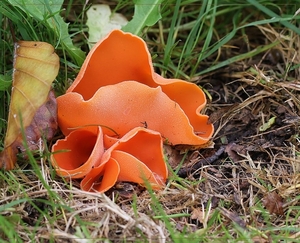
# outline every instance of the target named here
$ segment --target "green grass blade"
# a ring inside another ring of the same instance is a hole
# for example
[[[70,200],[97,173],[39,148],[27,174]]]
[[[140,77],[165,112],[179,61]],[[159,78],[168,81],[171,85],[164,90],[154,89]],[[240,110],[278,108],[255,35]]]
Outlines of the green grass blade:
[[[266,51],[274,47],[279,44],[279,41],[277,41],[270,44],[263,46],[257,48],[249,52],[241,54],[237,56],[235,56],[210,67],[196,74],[196,76],[205,74],[220,68],[228,65],[235,62],[243,60],[249,58],[258,54]]]
[[[170,58],[172,49],[175,47],[175,39],[174,35],[176,28],[175,29],[176,23],[177,22],[178,22],[177,16],[179,15],[179,12],[181,0],[176,0],[176,2],[172,19],[167,40],[166,47],[165,45],[164,58],[163,64],[166,68],[171,60]]]
[[[247,0],[250,4],[254,6],[262,12],[263,12],[272,18],[276,20],[289,29],[290,29],[299,35],[300,35],[300,31],[299,27],[296,26],[286,20],[281,20],[282,18],[278,15],[275,13],[270,9],[264,6],[257,1],[255,0]]]

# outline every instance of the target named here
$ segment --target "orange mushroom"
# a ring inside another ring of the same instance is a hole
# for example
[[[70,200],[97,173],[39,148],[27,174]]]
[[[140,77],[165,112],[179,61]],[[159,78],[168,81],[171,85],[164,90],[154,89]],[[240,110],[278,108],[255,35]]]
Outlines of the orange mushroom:
[[[206,105],[206,100],[204,92],[196,85],[182,80],[174,79],[166,79],[162,77],[154,72],[151,57],[144,41],[140,38],[129,33],[125,33],[120,30],[114,30],[105,38],[96,44],[88,55],[77,77],[65,94],[57,99],[58,105],[58,121],[62,130],[65,135],[71,132],[72,128],[96,123],[111,127],[119,134],[124,134],[134,127],[141,125],[142,122],[146,122],[149,128],[161,132],[165,138],[173,144],[180,144],[197,145],[206,143],[211,137],[213,133],[213,125],[208,123],[208,116],[200,114],[201,109]],[[152,96],[148,97],[144,94],[138,94],[139,84],[143,84],[153,88],[161,87],[161,91],[172,101],[174,109],[163,109],[165,113],[160,112],[160,108],[163,104],[156,103]],[[175,110],[181,110],[180,120],[184,117],[180,126],[175,126],[176,121],[163,120],[163,117],[170,115]],[[136,122],[125,128],[124,121],[135,119],[134,113],[126,113],[129,109],[133,110],[136,108],[129,108],[129,105],[139,106],[142,110],[136,118]],[[115,85],[124,81],[136,81],[136,83],[124,83],[122,92],[112,96],[113,91],[108,91],[110,85]],[[108,112],[116,115],[109,118],[115,120],[121,119],[119,130],[112,125],[110,121],[104,120],[102,123],[102,117],[107,115]],[[170,134],[177,133],[177,130],[186,130],[190,130],[184,135],[178,134],[176,140],[171,139]],[[160,123],[160,129],[151,125],[154,123]],[[120,105],[128,107],[120,113]],[[147,120],[141,120],[144,114],[148,114]],[[160,115],[150,117],[150,113],[154,115],[158,113]],[[96,116],[94,112],[101,112],[101,114]],[[157,121],[160,117],[162,121]],[[126,101],[130,103],[125,105]],[[134,100],[131,96],[135,96]],[[105,108],[101,107],[102,104]]]
[[[110,147],[106,147],[104,141],[111,139],[107,136],[104,137],[101,127],[95,127],[91,130],[79,129],[72,132],[64,139],[60,140],[53,146],[52,151],[54,152],[51,156],[51,160],[59,175],[68,178],[84,178],[81,182],[81,189],[88,191],[95,191],[102,192],[111,188],[118,180],[136,182],[144,185],[148,183],[154,188],[158,188],[164,184],[168,174],[166,165],[163,157],[162,140],[161,135],[157,132],[147,129],[139,127],[135,128],[129,132]]]
[[[168,140],[171,144],[184,144],[197,145],[206,143],[208,141],[212,128],[207,122],[207,116],[199,116],[199,129],[201,129],[200,125],[202,124],[204,128],[200,135],[195,134],[194,129],[185,113],[181,107],[167,96],[162,90],[160,86],[153,88],[135,81],[127,81],[116,84],[105,86],[98,89],[92,98],[86,101],[83,98],[80,94],[73,92],[68,93],[58,98],[58,114],[60,127],[64,134],[70,133],[74,128],[97,124],[98,125],[104,125],[113,129],[103,128],[104,133],[112,136],[117,134],[120,138],[132,129],[136,127],[145,127],[160,132],[164,138]]]
[[[53,147],[51,160],[59,175],[72,178],[83,178],[80,185],[83,190],[104,192],[112,187],[117,180],[130,181],[143,184],[148,183],[154,188],[160,188],[164,183],[167,177],[167,171],[162,152],[162,140],[171,144],[201,145],[209,141],[213,133],[213,125],[208,122],[208,116],[200,114],[201,109],[206,105],[205,93],[196,85],[179,79],[166,79],[154,72],[150,54],[144,41],[138,37],[120,30],[114,30],[105,38],[95,45],[88,55],[77,77],[65,94],[57,98],[58,108],[58,123],[66,138],[58,141]]]

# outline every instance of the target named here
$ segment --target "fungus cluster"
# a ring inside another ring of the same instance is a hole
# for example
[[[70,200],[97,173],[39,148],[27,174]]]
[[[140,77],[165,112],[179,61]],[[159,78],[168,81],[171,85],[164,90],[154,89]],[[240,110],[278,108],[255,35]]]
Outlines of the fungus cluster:
[[[163,147],[164,142],[173,145],[181,144],[188,145],[200,145],[208,142],[213,133],[213,125],[208,122],[208,116],[200,114],[201,109],[206,105],[205,93],[196,85],[179,79],[167,79],[154,72],[151,58],[146,44],[141,38],[119,30],[115,30],[95,45],[88,55],[77,77],[65,94],[57,98],[58,106],[58,123],[65,138],[57,141],[52,148],[51,162],[60,176],[81,179],[81,190],[103,192],[108,190],[118,181],[132,181],[143,185],[147,183],[156,189],[164,185],[168,175],[168,171],[164,160]]]

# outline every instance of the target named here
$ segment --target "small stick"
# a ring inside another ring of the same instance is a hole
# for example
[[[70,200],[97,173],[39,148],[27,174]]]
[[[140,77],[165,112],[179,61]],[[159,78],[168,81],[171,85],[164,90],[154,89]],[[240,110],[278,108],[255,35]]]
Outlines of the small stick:
[[[203,159],[200,160],[191,167],[186,168],[182,168],[178,171],[177,175],[180,177],[185,177],[192,172],[193,172],[197,170],[203,166],[206,165],[210,164],[214,162],[222,155],[225,150],[225,148],[226,147],[222,146],[215,152],[215,154],[207,158]]]
[[[8,20],[9,28],[12,36],[13,42],[16,43],[17,41],[15,34],[15,33],[12,22],[9,18]]]

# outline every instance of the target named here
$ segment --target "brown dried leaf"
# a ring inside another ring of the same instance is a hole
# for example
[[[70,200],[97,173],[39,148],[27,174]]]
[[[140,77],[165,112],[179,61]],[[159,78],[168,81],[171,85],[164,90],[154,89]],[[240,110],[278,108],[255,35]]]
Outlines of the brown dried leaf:
[[[33,119],[31,123],[25,130],[25,136],[28,148],[32,151],[39,149],[39,141],[41,137],[47,140],[51,140],[56,132],[58,127],[57,118],[57,104],[55,96],[53,91],[51,89],[48,96],[48,100],[37,110]],[[20,143],[18,150],[24,153],[25,149],[24,146]],[[23,139],[19,139],[21,143]],[[14,143],[18,142],[16,140]]]
[[[195,219],[199,221],[201,223],[203,223],[204,222],[205,216],[202,209],[198,208],[194,208],[191,215],[191,219]]]
[[[165,153],[168,159],[168,163],[169,163],[172,169],[176,169],[177,166],[181,163],[184,156],[184,155],[179,153],[181,152],[177,150],[172,147],[173,146],[168,145],[164,145],[164,147]]]
[[[283,205],[283,198],[276,193],[277,192],[273,191],[266,194],[262,200],[263,204],[265,207],[270,213],[271,214],[282,215],[284,214]]]
[[[56,121],[56,102],[53,94],[49,96],[51,85],[58,73],[59,65],[59,58],[54,52],[54,48],[50,44],[43,42],[23,41],[19,41],[15,46],[13,81],[6,136],[4,142],[4,149],[0,155],[0,167],[8,170],[13,168],[17,159],[16,154],[23,148],[22,129],[24,129],[25,135],[30,149],[32,145],[37,144],[41,134],[45,133],[45,128],[51,130],[57,126]],[[51,136],[51,131],[47,137]]]
[[[241,150],[243,147],[234,143],[231,143],[226,146],[225,151],[228,155],[230,159],[234,162],[236,162],[240,161],[242,157],[237,153],[242,151]]]
[[[207,222],[208,217],[207,219],[207,215],[205,215],[205,212],[200,208],[194,208],[191,215],[191,219],[195,219],[199,221],[199,222],[203,224],[203,222],[204,224],[206,220]]]
[[[39,149],[40,143],[43,143],[42,137],[49,141],[52,138],[57,130],[58,125],[57,122],[57,105],[53,90],[49,92],[48,99],[37,111],[33,119],[31,124],[24,130],[25,140],[23,138],[21,132],[14,142],[13,142],[0,153],[0,166],[2,165],[5,170],[13,169],[9,167],[5,167],[8,162],[8,166],[12,165],[16,162],[17,158],[17,154],[21,152],[25,152],[24,142],[26,142],[28,149],[32,151]]]
[[[269,241],[269,240],[261,236],[256,236],[252,237],[252,242],[255,243],[268,243]]]
[[[246,225],[247,226],[245,221],[235,212],[231,212],[228,210],[222,207],[219,208],[219,209],[222,214],[223,215],[229,219],[234,222],[242,228],[246,229]]]

